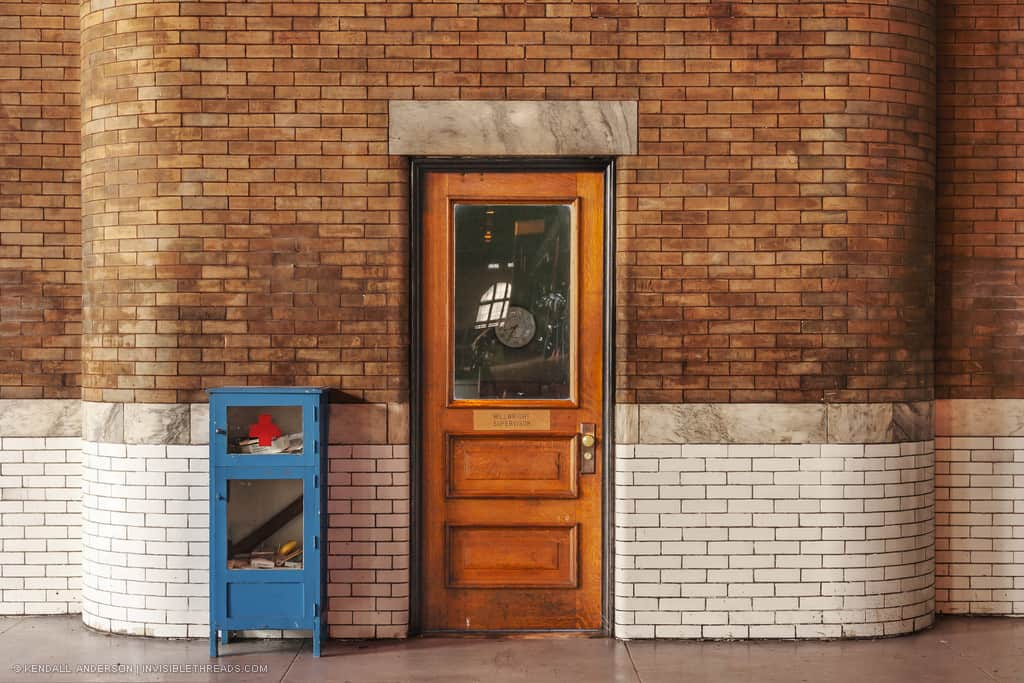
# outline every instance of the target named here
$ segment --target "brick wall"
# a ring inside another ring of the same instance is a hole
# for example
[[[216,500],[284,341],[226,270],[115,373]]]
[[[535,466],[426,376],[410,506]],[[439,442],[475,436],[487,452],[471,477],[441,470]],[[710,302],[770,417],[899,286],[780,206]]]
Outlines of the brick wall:
[[[1014,502],[1020,495],[1021,445],[1024,411],[1018,398],[1024,397],[1024,361],[1020,355],[1021,302],[1024,298],[1024,241],[1021,237],[1019,171],[1022,153],[1018,130],[1022,116],[1018,103],[1021,36],[1018,30],[1024,8],[1018,3],[954,0],[939,5],[938,62],[941,75],[938,85],[937,242],[936,274],[937,290],[936,387],[937,401],[936,442],[936,598],[938,611],[947,613],[1024,614],[1019,562],[1020,508]]]
[[[620,402],[875,401],[927,399],[930,395],[930,278],[934,133],[931,108],[933,88],[931,2],[714,3],[635,5],[640,17],[620,20],[616,28],[637,31],[612,40],[622,57],[636,58],[636,73],[618,75],[641,100],[641,157],[624,161],[619,194],[620,276]]]
[[[977,0],[953,0],[940,4],[939,65],[942,75],[938,88],[940,140],[938,151],[937,339],[936,388],[940,398],[1024,398],[1024,363],[1019,342],[1024,319],[1024,234],[1021,203],[1024,192],[1019,180],[1024,148],[1019,132],[1024,113],[1018,105],[1020,54],[1023,40],[1018,28],[1024,13],[1022,4]]]
[[[79,180],[79,3],[73,0],[14,0],[0,5],[0,398],[78,398],[80,376],[81,254]]]
[[[0,614],[37,614],[74,613],[80,611],[79,594],[81,570],[80,507],[81,489],[81,455],[79,439],[70,437],[2,437],[0,441]]]
[[[701,444],[619,445],[616,452],[616,635],[626,638],[829,638],[891,635],[919,630],[932,623],[934,608],[934,456],[933,441],[896,444]]]
[[[88,400],[165,402],[200,400],[202,386],[232,383],[331,384],[369,402],[405,400],[407,368],[407,193],[404,159],[387,156],[387,102],[391,99],[638,99],[641,153],[621,160],[618,193],[619,401],[883,401],[930,399],[933,164],[933,4],[926,0],[871,2],[626,3],[214,2],[172,4],[123,1],[83,3],[83,216],[85,272],[84,394]]]
[[[168,4],[145,2],[83,3],[84,104],[83,215],[86,290],[92,303],[86,315],[84,339],[85,398],[108,401],[203,401],[202,388],[217,384],[329,384],[366,400],[392,399],[405,389],[407,248],[403,161],[386,157],[386,90],[369,96],[381,79],[359,70],[367,58],[348,43],[367,43],[341,28],[342,15],[363,10],[363,5],[255,2]],[[391,3],[372,3],[374,9],[388,11]]]

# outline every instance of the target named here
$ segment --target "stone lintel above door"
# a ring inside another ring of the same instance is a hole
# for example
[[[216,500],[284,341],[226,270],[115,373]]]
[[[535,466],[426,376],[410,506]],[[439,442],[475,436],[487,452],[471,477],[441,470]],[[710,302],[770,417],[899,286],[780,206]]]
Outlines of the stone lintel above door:
[[[637,103],[630,101],[417,101],[390,101],[389,106],[389,154],[416,156],[607,156],[637,154]]]

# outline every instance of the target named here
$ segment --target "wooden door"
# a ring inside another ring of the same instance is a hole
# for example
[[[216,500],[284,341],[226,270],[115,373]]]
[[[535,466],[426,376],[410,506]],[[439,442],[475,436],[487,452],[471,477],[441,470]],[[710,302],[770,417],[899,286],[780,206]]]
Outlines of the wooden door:
[[[591,172],[479,173],[430,172],[425,175],[423,222],[423,263],[422,510],[421,611],[423,632],[582,630],[601,628],[602,584],[601,450],[603,293],[603,175]]]

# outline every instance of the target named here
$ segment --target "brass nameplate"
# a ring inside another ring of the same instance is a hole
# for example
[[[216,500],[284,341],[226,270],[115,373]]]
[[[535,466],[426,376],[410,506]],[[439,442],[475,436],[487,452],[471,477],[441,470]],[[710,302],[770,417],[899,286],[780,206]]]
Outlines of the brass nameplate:
[[[521,431],[544,430],[549,430],[551,422],[549,410],[514,411],[508,410],[473,410],[473,425],[475,430]]]

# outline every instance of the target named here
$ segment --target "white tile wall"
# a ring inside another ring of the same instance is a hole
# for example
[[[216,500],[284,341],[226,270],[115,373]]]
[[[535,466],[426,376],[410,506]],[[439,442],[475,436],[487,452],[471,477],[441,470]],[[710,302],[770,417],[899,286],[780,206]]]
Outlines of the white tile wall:
[[[80,547],[81,449],[78,437],[0,437],[0,615],[47,614],[75,613],[80,611],[79,595],[81,570]]]
[[[977,436],[936,437],[936,522],[937,526],[936,569],[936,598],[938,612],[953,614],[993,614],[1016,615],[1024,614],[1024,437]]]
[[[930,624],[933,596],[939,612],[1024,615],[1024,438],[1006,435],[1024,433],[1024,403],[1015,401],[937,403],[939,439],[932,441],[886,445],[620,445],[617,455],[616,633],[621,637],[831,637],[894,634]],[[69,437],[0,437],[0,615],[83,611],[85,623],[103,630],[161,636],[207,636],[207,446],[87,444]],[[409,462],[407,445],[332,446],[329,455],[329,622],[333,637],[403,637],[408,623]]]
[[[83,559],[85,575],[82,597],[83,621],[88,625],[103,631],[170,637],[204,637],[208,632],[208,446],[133,445],[85,442],[84,446],[83,513]],[[404,638],[408,629],[409,541],[409,462],[407,445],[338,445],[329,448],[328,505],[328,620],[331,637]],[[293,634],[274,631],[258,633],[262,636]]]
[[[404,445],[334,445],[329,448],[328,531],[328,619],[330,636],[340,638],[399,638],[407,636],[409,616],[409,448]]]
[[[615,635],[624,638],[819,638],[893,635],[926,627],[932,622],[934,609],[934,444],[929,441],[898,444],[718,445],[621,445],[616,450],[616,490]]]
[[[208,635],[208,447],[204,445],[144,445],[83,442],[82,515],[82,611],[84,624],[103,631],[166,637],[199,637]]]

